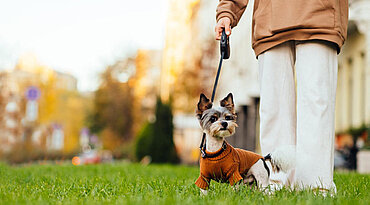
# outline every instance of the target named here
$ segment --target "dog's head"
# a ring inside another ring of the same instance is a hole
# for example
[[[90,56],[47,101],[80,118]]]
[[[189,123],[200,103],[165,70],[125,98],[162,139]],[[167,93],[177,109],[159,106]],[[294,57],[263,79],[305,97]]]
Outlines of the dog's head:
[[[202,130],[211,136],[219,138],[228,137],[234,134],[237,126],[236,121],[236,116],[234,108],[233,96],[230,92],[224,99],[220,101],[220,107],[212,108],[212,102],[203,94],[201,94],[197,107],[196,113],[200,123]]]

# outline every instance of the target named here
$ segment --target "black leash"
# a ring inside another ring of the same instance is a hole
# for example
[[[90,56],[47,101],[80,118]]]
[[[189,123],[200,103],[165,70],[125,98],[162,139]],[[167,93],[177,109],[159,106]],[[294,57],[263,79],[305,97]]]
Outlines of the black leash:
[[[218,82],[222,65],[223,59],[229,59],[230,55],[229,38],[226,34],[224,27],[222,33],[222,34],[220,42],[220,51],[221,55],[215,81],[214,84],[212,93],[211,102],[213,103]],[[216,157],[214,156],[207,155],[206,150],[206,142],[205,144],[206,133],[203,133],[202,140],[199,148],[200,148],[202,158],[211,157]],[[225,141],[220,152],[217,153],[217,155],[221,154],[223,150],[226,150]]]

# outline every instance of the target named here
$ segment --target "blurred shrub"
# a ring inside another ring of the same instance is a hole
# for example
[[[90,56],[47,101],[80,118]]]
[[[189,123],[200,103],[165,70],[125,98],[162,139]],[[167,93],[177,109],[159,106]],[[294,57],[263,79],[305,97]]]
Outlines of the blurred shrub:
[[[77,155],[77,151],[68,153],[65,153],[61,151],[48,151],[44,150],[39,147],[35,146],[32,147],[23,143],[19,143],[14,145],[11,152],[3,153],[2,152],[1,160],[11,164],[16,164],[36,162],[51,161],[60,161],[65,160],[72,159],[73,156]]]
[[[348,133],[351,135],[356,139],[362,135],[369,130],[370,127],[368,127],[364,124],[359,127],[353,127],[348,130]]]
[[[135,153],[135,145],[134,141],[123,144],[119,147],[115,148],[112,152],[113,158],[116,159],[123,159],[131,161],[135,161],[136,160]]]
[[[163,104],[159,98],[157,101],[155,113],[156,119],[154,123],[149,123],[145,124],[137,137],[136,150],[136,155],[139,160],[147,155],[151,156],[152,162],[157,163],[177,163],[179,160],[175,148],[173,140],[173,119],[171,107],[169,104]]]
[[[139,132],[137,138],[135,153],[136,156],[139,160],[148,155],[151,155],[152,150],[151,147],[153,143],[152,142],[153,138],[154,140],[154,124],[149,122],[145,124]]]
[[[363,147],[358,147],[362,149],[370,150],[370,138],[368,137],[370,132],[370,125],[362,124],[364,125],[362,125],[358,127],[353,127],[349,129],[346,133],[347,133],[353,137],[353,141],[355,145],[358,140],[363,140]]]

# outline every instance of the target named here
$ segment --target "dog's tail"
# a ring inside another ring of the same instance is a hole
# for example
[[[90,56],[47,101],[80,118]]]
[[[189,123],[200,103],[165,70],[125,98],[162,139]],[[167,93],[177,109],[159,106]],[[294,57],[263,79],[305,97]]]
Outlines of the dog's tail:
[[[272,170],[275,172],[279,172],[280,170],[286,173],[291,169],[295,167],[296,156],[296,152],[295,145],[287,145],[278,148],[264,157],[265,161],[270,161],[270,162],[272,166]]]

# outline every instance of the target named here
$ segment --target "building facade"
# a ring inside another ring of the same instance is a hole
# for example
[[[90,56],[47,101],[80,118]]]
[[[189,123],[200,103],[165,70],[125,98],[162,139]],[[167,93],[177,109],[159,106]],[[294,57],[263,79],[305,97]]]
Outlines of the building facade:
[[[5,70],[0,73],[0,108],[1,112],[0,123],[0,150],[6,152],[11,151],[13,147],[23,143],[30,144],[47,149],[61,151],[64,147],[64,133],[65,129],[71,130],[70,125],[63,127],[58,123],[49,119],[65,118],[64,114],[70,111],[59,111],[62,113],[56,113],[56,107],[64,102],[58,102],[57,97],[64,98],[58,94],[63,94],[65,99],[69,95],[65,94],[77,92],[77,79],[71,75],[59,72],[45,66],[39,64],[33,55],[27,55],[20,58],[15,68],[10,70]],[[37,99],[30,103],[26,96],[26,91],[30,86],[37,87],[40,93],[40,99]],[[74,119],[65,119],[65,121],[71,121],[70,124],[79,124],[72,122]],[[28,113],[33,113],[35,120],[29,117]],[[74,100],[74,97],[70,96],[70,100]],[[60,105],[64,107],[69,105]],[[29,111],[31,106],[33,110]]]
[[[345,132],[352,128],[357,128],[363,125],[370,125],[370,11],[370,0],[352,0],[350,3],[349,23],[347,40],[343,47],[338,59],[338,81],[336,105],[336,133]]]

